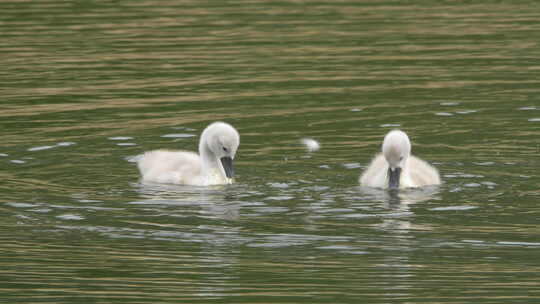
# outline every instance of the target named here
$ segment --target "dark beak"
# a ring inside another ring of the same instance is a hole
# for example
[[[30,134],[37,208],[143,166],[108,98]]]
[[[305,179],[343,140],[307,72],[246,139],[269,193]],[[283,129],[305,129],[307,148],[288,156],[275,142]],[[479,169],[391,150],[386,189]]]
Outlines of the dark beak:
[[[223,157],[220,159],[225,172],[227,178],[233,178],[234,176],[234,174],[233,161],[231,157]]]
[[[388,169],[389,183],[389,189],[398,189],[399,187],[400,180],[401,168],[397,167],[398,168],[390,168]]]

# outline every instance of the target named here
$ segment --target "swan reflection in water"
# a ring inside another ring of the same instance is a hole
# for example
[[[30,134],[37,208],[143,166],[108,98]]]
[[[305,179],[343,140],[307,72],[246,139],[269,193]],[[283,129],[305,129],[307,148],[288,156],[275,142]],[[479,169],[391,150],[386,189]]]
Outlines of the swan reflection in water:
[[[398,233],[407,233],[412,230],[432,230],[429,226],[412,223],[410,220],[414,214],[411,209],[411,205],[426,202],[432,200],[440,200],[439,194],[440,190],[440,186],[426,186],[428,187],[401,189],[382,189],[367,187],[360,187],[359,190],[363,197],[363,199],[378,203],[382,203],[382,207],[390,212],[381,216],[382,221],[374,226],[382,230]]]
[[[159,206],[165,208],[173,206],[178,207],[171,211],[171,216],[194,213],[198,216],[216,218],[226,220],[238,220],[241,202],[236,200],[237,188],[242,186],[237,184],[231,185],[219,185],[203,187],[143,182],[145,183],[134,183],[133,186],[143,199],[131,204]]]
[[[389,207],[398,208],[404,208],[408,209],[407,205],[418,203],[430,200],[437,200],[441,198],[438,195],[440,191],[440,186],[429,186],[418,188],[394,189],[384,189],[360,186],[359,191],[368,199],[374,201],[386,203]]]

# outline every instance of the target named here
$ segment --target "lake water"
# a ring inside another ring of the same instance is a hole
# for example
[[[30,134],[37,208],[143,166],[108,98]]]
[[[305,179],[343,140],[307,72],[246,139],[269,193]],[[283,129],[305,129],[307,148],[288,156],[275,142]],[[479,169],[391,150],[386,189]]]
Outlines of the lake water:
[[[540,9],[538,1],[311,1],[18,1],[10,0],[0,3],[0,121],[2,142],[0,146],[0,302],[18,303],[540,303],[540,157]],[[155,148],[196,150],[199,135],[206,125],[219,119],[235,125],[242,137],[236,161],[237,184],[210,188],[142,184],[131,157]],[[413,153],[435,165],[441,171],[443,186],[395,193],[358,187],[358,176],[379,149],[384,134],[395,127],[407,131],[413,143]],[[304,136],[321,142],[321,150],[310,153],[299,142]]]

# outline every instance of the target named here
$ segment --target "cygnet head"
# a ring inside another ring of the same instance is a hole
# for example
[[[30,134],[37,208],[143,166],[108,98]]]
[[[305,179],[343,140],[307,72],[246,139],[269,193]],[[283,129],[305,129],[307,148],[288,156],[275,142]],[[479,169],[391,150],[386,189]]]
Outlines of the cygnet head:
[[[385,136],[382,147],[382,151],[385,158],[389,165],[388,173],[389,183],[389,188],[399,188],[401,171],[404,166],[411,151],[411,145],[407,134],[399,130],[391,131]]]
[[[205,129],[202,134],[199,145],[199,150],[201,154],[201,157],[215,157],[215,160],[220,164],[219,166],[223,175],[230,179],[234,178],[234,172],[233,161],[240,142],[240,137],[235,128],[228,124],[223,122],[214,122]]]

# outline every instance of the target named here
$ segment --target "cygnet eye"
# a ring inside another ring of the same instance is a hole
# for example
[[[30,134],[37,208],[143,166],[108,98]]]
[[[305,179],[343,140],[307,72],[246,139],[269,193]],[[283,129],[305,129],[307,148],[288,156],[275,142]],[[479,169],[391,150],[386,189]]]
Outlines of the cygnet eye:
[[[223,147],[223,151],[226,152],[228,152],[228,149],[225,147]]]
[[[404,157],[402,156],[400,156],[399,160],[402,161]]]

